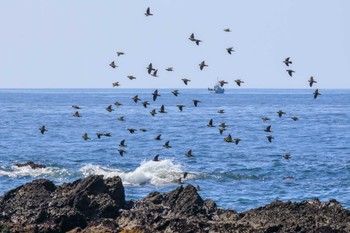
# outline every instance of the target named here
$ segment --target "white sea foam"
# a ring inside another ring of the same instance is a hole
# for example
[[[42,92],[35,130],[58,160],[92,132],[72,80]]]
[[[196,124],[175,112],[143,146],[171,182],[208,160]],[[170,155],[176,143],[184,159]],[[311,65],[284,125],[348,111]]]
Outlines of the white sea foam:
[[[49,177],[61,179],[62,179],[70,174],[69,173],[66,169],[63,169],[55,167],[49,167],[43,168],[33,169],[29,166],[18,167],[13,165],[10,170],[8,169],[0,168],[0,176],[6,176],[14,178],[23,177]]]
[[[107,168],[96,165],[92,165],[90,164],[85,166],[80,169],[84,176],[93,175],[104,175],[105,178],[116,176],[120,177],[125,185],[141,185],[146,184],[159,185],[172,183],[176,180],[183,177],[184,172],[181,170],[181,166],[177,164],[174,164],[171,160],[165,159],[157,162],[151,161],[142,162],[140,166],[133,171],[129,172],[125,172],[119,169]],[[189,174],[186,179],[190,179],[194,177],[194,174]]]

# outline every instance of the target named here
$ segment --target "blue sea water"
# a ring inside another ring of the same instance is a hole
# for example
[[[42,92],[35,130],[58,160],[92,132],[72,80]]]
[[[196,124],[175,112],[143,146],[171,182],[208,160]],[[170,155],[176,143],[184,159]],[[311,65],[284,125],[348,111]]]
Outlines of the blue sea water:
[[[334,197],[346,207],[350,209],[350,90],[320,90],[321,95],[315,100],[312,95],[313,89],[284,90],[270,89],[227,89],[225,94],[212,94],[203,89],[187,89],[179,90],[181,94],[176,98],[169,89],[160,89],[158,98],[154,103],[151,89],[116,89],[0,89],[0,194],[34,179],[46,178],[54,181],[58,184],[71,181],[93,174],[102,174],[106,177],[119,175],[124,181],[127,199],[141,199],[152,191],[167,192],[178,186],[175,180],[183,176],[183,172],[190,172],[183,183],[201,186],[200,195],[204,198],[210,198],[217,202],[218,206],[242,211],[266,204],[276,199],[297,201],[314,198],[324,201]],[[12,164],[30,161],[47,165],[47,168],[34,170],[27,167],[18,168]],[[224,142],[224,138],[230,133],[235,138],[243,139],[238,145]],[[147,100],[151,103],[146,110],[141,103],[134,103],[132,97],[137,94],[142,100]],[[118,154],[119,144],[122,139],[126,140],[126,154],[122,157]],[[167,112],[153,117],[149,113],[153,108],[158,111],[163,103]],[[82,117],[78,118],[73,117],[74,110],[71,105],[79,105]],[[221,136],[217,126],[224,121],[228,126],[226,131]],[[110,132],[112,136],[99,139],[95,136],[97,132],[105,133]],[[45,125],[48,130],[43,136],[39,130],[40,125]],[[288,113],[279,119],[276,112],[280,109]],[[84,141],[81,136],[86,132],[92,140]],[[111,103],[115,111],[109,112],[104,109]],[[193,106],[192,99],[201,100],[197,108]],[[189,158],[184,155],[191,148],[194,156]],[[267,125],[271,125],[272,133],[263,132]],[[184,112],[178,111],[177,104],[185,105]],[[152,162],[153,157],[159,153],[160,162]],[[213,119],[215,127],[207,127],[209,119]],[[274,136],[273,142],[269,143],[266,136],[270,134]],[[169,140],[172,148],[167,149],[162,146]],[[282,157],[287,152],[292,156],[288,161]],[[124,104],[118,108],[113,105],[116,100]],[[162,141],[153,140],[158,134],[162,134]],[[269,117],[272,121],[262,122],[261,117]],[[128,128],[138,129],[134,134],[129,133]],[[298,116],[300,120],[294,122],[290,116]],[[117,121],[119,116],[124,116],[126,121]],[[225,114],[216,113],[220,109],[225,109]],[[139,128],[146,128],[148,132],[141,132]]]

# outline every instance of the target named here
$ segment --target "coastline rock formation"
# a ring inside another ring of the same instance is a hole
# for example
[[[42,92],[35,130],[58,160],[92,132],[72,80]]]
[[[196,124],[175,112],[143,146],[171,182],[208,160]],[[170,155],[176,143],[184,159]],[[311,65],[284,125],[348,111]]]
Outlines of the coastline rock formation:
[[[350,211],[345,209],[335,200],[322,203],[316,199],[299,203],[275,201],[268,205],[240,213],[234,211],[217,208],[215,202],[208,200],[203,200],[198,194],[196,188],[191,185],[181,186],[170,192],[164,194],[153,192],[143,199],[138,201],[126,201],[122,183],[119,177],[109,178],[104,180],[102,176],[91,176],[68,184],[64,184],[57,186],[48,180],[40,179],[23,185],[8,192],[0,198],[0,229],[4,232],[67,232],[74,233],[83,232],[87,233],[98,232],[145,232],[261,232],[269,233],[276,232],[313,232],[317,233],[340,232],[350,232]]]
[[[42,164],[36,164],[32,161],[29,161],[25,163],[18,163],[14,164],[14,166],[21,167],[29,166],[33,169],[44,168],[46,168],[46,166]]]

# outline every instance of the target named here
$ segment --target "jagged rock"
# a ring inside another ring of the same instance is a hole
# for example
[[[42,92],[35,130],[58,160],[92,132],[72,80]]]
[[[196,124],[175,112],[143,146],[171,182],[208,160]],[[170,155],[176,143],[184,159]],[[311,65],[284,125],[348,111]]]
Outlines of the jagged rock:
[[[2,232],[58,232],[83,233],[121,232],[126,233],[175,232],[188,233],[201,232],[282,233],[288,232],[309,233],[343,233],[350,232],[350,211],[345,209],[334,199],[323,203],[316,199],[299,203],[275,201],[268,205],[240,213],[234,211],[217,208],[216,203],[210,200],[203,200],[198,194],[196,188],[191,185],[181,186],[171,192],[162,194],[157,192],[153,192],[143,199],[138,201],[125,201],[124,189],[120,178],[116,177],[103,180],[102,176],[91,176],[84,179],[68,184],[57,186],[48,180],[40,179],[24,185],[10,191],[0,198],[0,228]]]
[[[72,229],[78,227],[84,228],[90,224],[97,224],[108,218],[116,218],[119,213],[119,209],[124,208],[125,199],[124,188],[120,178],[116,177],[103,180],[103,176],[91,176],[75,182],[71,184],[65,184],[58,186],[54,185],[51,181],[43,179],[36,180],[10,191],[0,198],[0,225],[4,225],[9,228],[13,232],[23,232],[26,226],[26,231],[53,232],[64,232]]]
[[[29,161],[25,163],[20,164],[22,163],[17,163],[13,165],[19,167],[29,166],[33,169],[44,168],[46,168],[46,166],[42,164],[36,164],[32,161]]]

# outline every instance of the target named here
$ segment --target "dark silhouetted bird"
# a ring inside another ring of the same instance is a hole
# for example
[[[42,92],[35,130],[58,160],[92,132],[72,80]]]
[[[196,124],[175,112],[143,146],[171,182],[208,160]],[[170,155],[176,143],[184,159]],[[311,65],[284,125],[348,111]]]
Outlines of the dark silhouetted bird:
[[[77,110],[73,115],[75,117],[81,117],[81,116]]]
[[[225,139],[224,137],[224,141],[229,143],[233,142],[233,140],[231,134],[229,134]]]
[[[188,152],[187,150],[186,156],[188,157],[192,157],[193,155],[192,156],[192,151],[191,148]]]
[[[268,125],[264,131],[267,132],[272,132],[271,129],[271,125],[269,125],[269,127]]]
[[[125,145],[125,140],[122,140],[119,145],[119,146],[123,147],[127,147],[126,143]]]
[[[239,138],[235,138],[234,141],[237,146],[238,144],[241,140],[240,138]]]
[[[147,132],[147,129],[143,128],[141,128],[140,131],[145,132]]]
[[[153,97],[153,101],[156,101],[157,97],[161,95],[158,94],[158,90],[157,89],[152,93]]]
[[[79,106],[75,105],[73,105],[72,108],[77,109],[81,109]]]
[[[195,99],[194,101],[193,99],[194,106],[197,107],[198,105],[198,103],[202,102],[200,101]]]
[[[128,128],[127,130],[132,134],[136,133],[134,132],[137,131],[136,129],[132,128]]]
[[[168,141],[162,146],[166,148],[168,149],[173,147],[169,145],[170,141]]]
[[[271,140],[275,138],[271,135],[267,135],[269,136],[266,136],[269,142],[271,143],[273,141]]]
[[[154,110],[150,111],[150,113],[153,117],[154,116],[158,113],[156,113],[156,109],[152,109]]]
[[[163,104],[160,108],[161,109],[157,112],[162,113],[167,113],[165,110],[165,108]]]
[[[174,71],[173,69],[173,67],[169,67],[164,70],[169,71],[171,71],[169,72]]]
[[[121,116],[117,118],[117,120],[122,121],[126,120],[124,118],[124,116]]]
[[[88,140],[90,140],[90,138],[89,138],[87,133],[84,133],[83,136],[82,136],[85,141]]]
[[[155,162],[160,161],[159,159],[159,155],[155,155],[157,156],[154,156],[153,161],[157,161]]]
[[[222,31],[226,32],[231,32],[230,28],[227,28]]]
[[[311,76],[309,80],[308,79],[309,85],[311,88],[313,85],[313,83],[317,83],[318,82],[314,80],[313,76]]]
[[[224,109],[221,109],[217,111],[218,113],[223,114],[225,113]]]
[[[292,61],[290,61],[290,57],[288,57],[282,62],[284,63],[288,66],[290,65],[288,64],[292,64]]]
[[[138,98],[138,95],[136,95],[132,98],[136,104],[139,100],[141,101],[142,100]]]
[[[182,113],[184,107],[186,106],[183,105],[177,105],[177,106]]]
[[[321,95],[318,90],[317,88],[313,94],[314,94],[314,99],[316,99],[318,95]]]
[[[137,78],[131,75],[130,75],[126,77],[129,78],[131,80],[133,80]]]
[[[125,53],[123,52],[117,52],[117,56],[125,55]]]
[[[157,75],[158,69],[155,69],[151,75],[151,76],[155,77],[159,77]]]
[[[44,135],[44,132],[48,131],[45,126],[46,125],[44,125],[39,128],[39,129],[42,135],[43,133]]]
[[[209,127],[215,127],[213,124],[213,119],[210,119],[209,123],[206,125]]]
[[[150,7],[148,7],[145,13],[146,16],[152,16],[154,15],[150,13]]]
[[[189,38],[189,40],[193,41],[194,42],[195,42],[198,46],[200,42],[203,42],[201,40],[197,39],[194,37],[194,33],[192,33]]]
[[[277,113],[279,117],[282,117],[283,114],[287,114],[281,110],[280,109]]]
[[[262,118],[261,118],[263,122],[265,122],[271,120],[270,118],[264,117]]]
[[[126,154],[126,151],[122,149],[118,149],[120,155],[123,156],[124,154],[125,152]]]
[[[114,110],[113,108],[112,110],[112,105],[110,105],[105,109],[109,112],[115,111]]]
[[[238,86],[240,86],[242,85],[240,84],[245,82],[240,79],[239,79],[235,80],[235,81]]]
[[[178,90],[173,90],[172,93],[173,94],[176,96],[178,96],[180,94]]]
[[[102,136],[104,135],[101,133],[96,133],[96,134],[99,140],[101,137]]]
[[[153,68],[153,66],[151,62],[148,66],[148,67],[145,68],[148,70],[148,74],[151,74],[152,71],[156,69]]]
[[[116,69],[114,68],[118,67],[113,60],[109,65],[113,68]]]
[[[230,54],[232,54],[233,51],[234,53],[234,51],[233,47],[228,47],[230,48],[226,48],[227,52]]]
[[[219,83],[222,88],[224,85],[224,84],[228,84],[229,83],[223,80],[220,80]]]
[[[116,82],[112,83],[113,88],[114,87],[116,87],[120,86],[119,82]]]
[[[148,101],[143,101],[142,104],[146,109],[148,104],[149,105],[150,105]]]
[[[227,129],[225,128],[219,128],[220,135],[222,135],[222,133]]]
[[[157,140],[161,140],[161,134],[158,135],[153,139]]]
[[[223,128],[226,128],[227,126],[223,121],[222,124],[221,122],[219,126]]]
[[[287,160],[291,158],[290,154],[286,154],[282,156],[284,157],[282,158],[285,158]]]
[[[111,137],[111,133],[107,133],[103,134],[103,136],[107,137]]]
[[[205,61],[203,61],[199,64],[200,70],[203,70],[204,67],[209,67],[207,66],[209,65],[205,64]]]
[[[300,119],[296,116],[292,116],[291,119],[295,121],[299,120]]]
[[[292,76],[292,74],[296,72],[294,71],[289,69],[287,70],[286,70],[290,76],[291,78]]]
[[[117,101],[113,104],[117,107],[118,107],[122,105],[120,102]]]
[[[180,79],[185,83],[186,86],[188,83],[188,82],[192,81],[186,78],[182,78],[184,79]]]

